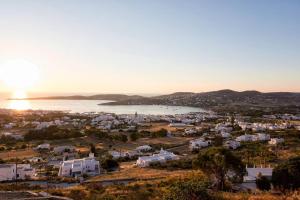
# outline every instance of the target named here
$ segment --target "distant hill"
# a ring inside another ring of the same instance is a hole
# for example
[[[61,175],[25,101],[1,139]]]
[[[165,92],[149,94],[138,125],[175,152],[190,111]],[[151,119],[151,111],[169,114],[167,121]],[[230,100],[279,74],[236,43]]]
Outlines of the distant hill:
[[[300,93],[284,92],[278,92],[264,93],[257,91],[246,91],[240,92],[227,89],[217,91],[197,93],[187,92],[179,92],[167,95],[163,95],[151,97],[145,97],[137,95],[109,94],[103,94],[88,96],[59,96],[47,97],[29,98],[28,100],[58,99],[69,100],[111,100],[112,102],[100,104],[103,105],[164,105],[189,106],[205,108],[215,110],[223,109],[225,108],[228,110],[246,108],[252,109],[253,108],[257,108],[288,107],[292,109],[295,108],[300,109]]]
[[[220,91],[204,92],[200,93],[180,92],[175,93],[171,94],[152,97],[130,98],[114,102],[104,103],[104,105],[151,105],[155,104],[162,105],[190,106],[200,107],[205,108],[213,108],[229,106],[242,106],[265,107],[300,106],[300,93],[282,92],[263,93],[256,91],[247,91],[239,92],[231,90],[218,90]]]

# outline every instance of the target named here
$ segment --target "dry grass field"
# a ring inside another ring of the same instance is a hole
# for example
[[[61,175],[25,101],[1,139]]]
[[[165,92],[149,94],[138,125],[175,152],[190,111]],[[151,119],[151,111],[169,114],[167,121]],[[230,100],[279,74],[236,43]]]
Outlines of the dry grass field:
[[[166,178],[177,177],[182,177],[186,176],[192,172],[192,170],[172,170],[174,171],[166,170],[162,170],[147,168],[141,168],[134,166],[134,162],[128,162],[126,163],[122,163],[120,167],[120,171],[105,174],[95,177],[91,178],[90,181],[103,181],[108,180],[129,179],[134,179],[143,181],[144,180],[161,180]]]
[[[287,195],[281,194],[274,194],[266,192],[257,192],[256,194],[242,193],[237,193],[219,192],[217,196],[218,197],[220,197],[220,199],[227,200],[299,200],[300,198],[300,194],[298,191],[294,191],[296,192],[285,194]]]
[[[13,159],[16,158],[20,159],[29,158],[33,157],[38,155],[37,152],[36,152],[31,149],[25,149],[23,150],[14,150],[2,152],[0,152],[0,159],[7,160]]]
[[[140,128],[140,130],[149,131],[151,132],[158,131],[163,128],[164,129],[165,129],[172,132],[172,131],[176,131],[176,128],[172,127],[169,126],[169,123],[163,122],[159,122],[161,123],[151,123],[151,126],[147,127],[144,127]]]

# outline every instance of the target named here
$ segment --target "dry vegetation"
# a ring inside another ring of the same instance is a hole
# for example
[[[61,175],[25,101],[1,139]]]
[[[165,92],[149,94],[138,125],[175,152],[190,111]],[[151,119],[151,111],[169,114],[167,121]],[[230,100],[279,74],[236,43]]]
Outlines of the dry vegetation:
[[[166,177],[170,178],[177,177],[184,177],[191,173],[191,170],[176,170],[172,171],[166,170],[160,170],[156,169],[146,168],[133,167],[134,162],[128,162],[126,163],[122,163],[120,167],[120,171],[104,174],[103,175],[91,178],[90,181],[93,182],[108,180],[126,179],[145,180],[154,180],[165,179]]]
[[[0,152],[0,159],[4,160],[8,160],[17,158],[20,159],[29,158],[39,155],[36,152],[31,149],[25,149],[23,150],[13,150],[2,152]]]

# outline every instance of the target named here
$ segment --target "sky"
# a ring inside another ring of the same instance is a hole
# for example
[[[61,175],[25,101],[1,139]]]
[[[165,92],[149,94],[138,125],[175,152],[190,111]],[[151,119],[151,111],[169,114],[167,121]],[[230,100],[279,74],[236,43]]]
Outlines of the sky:
[[[31,92],[68,93],[149,93],[156,94],[183,91],[199,92],[225,89],[242,90],[257,90],[266,92],[277,91],[287,91],[300,92],[300,0],[294,0],[176,0],[25,0],[0,0],[0,66],[15,60],[23,60],[37,67],[39,74],[39,80],[27,90]],[[4,80],[0,81],[0,93],[13,90]],[[16,69],[16,73],[25,71]],[[25,76],[32,76],[29,71]],[[11,75],[10,79],[19,78]]]

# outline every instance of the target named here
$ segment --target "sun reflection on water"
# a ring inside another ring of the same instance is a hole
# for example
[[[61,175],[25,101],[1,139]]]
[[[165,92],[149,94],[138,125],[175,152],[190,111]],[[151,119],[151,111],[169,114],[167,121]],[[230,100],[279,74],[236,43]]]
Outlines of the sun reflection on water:
[[[27,100],[10,100],[9,103],[9,109],[22,110],[27,110],[31,108],[30,102]]]
[[[12,95],[12,100],[9,101],[9,105],[7,106],[11,109],[18,110],[27,110],[31,108],[30,102],[27,100],[24,99],[27,98],[27,95],[25,91],[23,90],[16,90]]]

